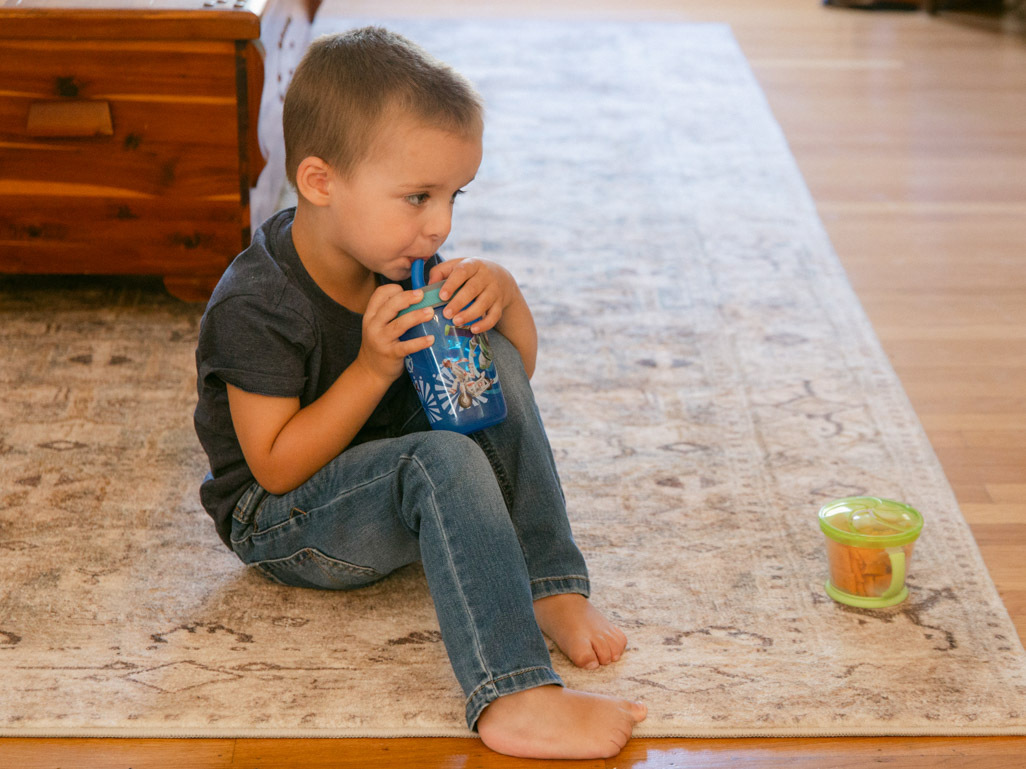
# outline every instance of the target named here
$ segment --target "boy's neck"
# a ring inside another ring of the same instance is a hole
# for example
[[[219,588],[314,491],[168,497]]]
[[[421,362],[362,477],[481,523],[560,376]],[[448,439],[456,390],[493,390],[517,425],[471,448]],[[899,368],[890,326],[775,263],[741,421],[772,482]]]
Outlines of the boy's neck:
[[[318,211],[301,204],[297,206],[292,226],[292,240],[301,262],[313,281],[333,300],[351,311],[360,314],[365,312],[370,296],[378,285],[373,272],[351,257],[334,249],[317,234],[321,231],[316,221]]]

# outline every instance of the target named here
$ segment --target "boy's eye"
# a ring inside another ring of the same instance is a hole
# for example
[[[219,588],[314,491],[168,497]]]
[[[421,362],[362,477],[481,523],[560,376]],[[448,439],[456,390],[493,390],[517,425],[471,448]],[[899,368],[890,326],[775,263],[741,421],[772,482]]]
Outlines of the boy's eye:
[[[425,204],[429,200],[430,196],[428,193],[418,193],[405,196],[405,200],[412,205],[419,207]],[[451,205],[455,203],[456,198],[460,195],[464,194],[465,190],[459,188],[452,196],[450,200]]]

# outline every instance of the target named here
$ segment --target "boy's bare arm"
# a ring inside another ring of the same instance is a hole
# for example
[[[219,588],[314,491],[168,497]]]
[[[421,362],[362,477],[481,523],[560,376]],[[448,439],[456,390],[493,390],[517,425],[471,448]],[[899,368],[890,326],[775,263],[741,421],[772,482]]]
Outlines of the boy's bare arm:
[[[537,332],[533,316],[518,287],[516,288],[517,298],[505,310],[495,328],[507,338],[517,349],[520,353],[528,379],[532,378],[536,365],[538,342]]]
[[[406,355],[429,346],[433,338],[429,336],[406,342],[399,341],[399,337],[414,325],[430,318],[432,310],[421,310],[397,317],[398,312],[423,298],[420,291],[403,292],[398,285],[381,286],[370,299],[363,323],[363,343],[356,359],[317,400],[302,409],[298,398],[282,398],[250,393],[227,384],[231,416],[246,462],[258,483],[272,494],[283,494],[301,485],[345,449],[365,423],[391,384],[403,372],[403,360]]]
[[[279,398],[247,392],[227,384],[230,409],[235,429],[247,463],[258,483],[272,494],[283,494],[299,486],[346,448],[371,414],[390,384],[368,374],[362,367],[355,363],[344,371],[328,390],[316,401],[301,410],[298,398]]]
[[[445,279],[439,298],[450,301],[443,312],[458,326],[478,318],[469,329],[474,333],[480,333],[494,327],[508,339],[518,350],[529,378],[533,375],[536,363],[538,340],[533,316],[514,278],[506,269],[495,263],[479,259],[454,259],[439,263],[432,269],[429,279],[430,283]]]

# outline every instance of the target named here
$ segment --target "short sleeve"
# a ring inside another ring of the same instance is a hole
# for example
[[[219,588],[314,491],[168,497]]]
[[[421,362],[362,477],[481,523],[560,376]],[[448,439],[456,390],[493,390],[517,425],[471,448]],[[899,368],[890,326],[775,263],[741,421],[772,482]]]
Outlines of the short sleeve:
[[[201,325],[197,349],[197,365],[200,382],[207,383],[212,376],[248,392],[275,397],[300,397],[307,383],[306,362],[315,345],[311,321],[295,308],[283,303],[265,303],[256,295],[229,297],[208,308]]]

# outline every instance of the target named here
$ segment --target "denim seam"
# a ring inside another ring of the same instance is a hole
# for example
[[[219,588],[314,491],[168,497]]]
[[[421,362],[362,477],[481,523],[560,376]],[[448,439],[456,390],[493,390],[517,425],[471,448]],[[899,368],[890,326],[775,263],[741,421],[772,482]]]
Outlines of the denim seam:
[[[535,601],[552,596],[570,594],[579,594],[589,598],[591,592],[589,579],[585,576],[565,576],[534,579],[530,583],[532,598]]]
[[[245,513],[248,513],[254,497],[258,492],[263,490],[258,483],[254,482],[242,493],[234,508],[232,518],[241,524],[246,523],[245,517]],[[252,512],[255,519],[256,508]],[[266,491],[264,499],[267,495]]]
[[[380,576],[377,571],[373,568],[351,563],[351,562],[332,557],[318,548],[314,547],[305,547],[286,556],[258,561],[251,562],[252,565],[269,565],[291,560],[302,554],[307,554],[303,557],[309,558],[311,553],[316,553],[319,557],[338,565],[351,570],[355,573],[367,576]]]
[[[473,690],[466,698],[466,703],[469,704],[477,695],[483,689],[490,686],[494,686],[499,682],[513,677],[522,675],[536,671],[549,671],[551,668],[547,666],[533,666],[535,667],[526,668],[515,671],[496,677],[490,677]]]
[[[535,666],[514,671],[485,681],[465,700],[465,709],[468,726],[473,730],[477,731],[477,723],[484,709],[498,698],[513,693],[547,685],[566,686],[551,666]],[[504,692],[499,689],[504,688],[508,690]],[[512,684],[506,683],[513,680]]]
[[[589,578],[585,575],[564,575],[562,576],[556,576],[532,579],[530,583],[531,585],[540,584],[546,582],[551,582],[567,580],[578,580],[588,582]]]
[[[454,579],[466,616],[472,620],[467,623],[471,631],[475,655],[482,672],[488,673],[489,668],[484,659],[480,641],[475,623],[460,579]],[[435,497],[436,487],[429,474],[423,464],[417,457],[411,456],[406,458],[417,465],[431,488],[430,500],[435,512],[436,520],[441,521]],[[450,571],[456,576],[455,563],[446,531],[444,526],[439,525],[441,541],[444,546]]]
[[[328,502],[315,508],[311,508],[308,513],[313,512],[333,503],[342,498],[360,489],[364,486],[371,484],[395,474],[396,470],[392,469],[377,476],[368,479],[363,482],[345,489],[345,492],[334,497]]]
[[[515,493],[504,466],[500,460],[492,443],[485,433],[487,431],[479,431],[470,435],[470,436],[484,453],[495,477],[508,513],[513,510]],[[514,521],[513,529],[522,553],[526,556],[527,552],[520,529]]]
[[[480,431],[470,436],[484,452],[501,489],[504,501],[508,509],[512,507],[514,491],[504,465],[499,461],[499,457],[485,431]]]
[[[274,533],[297,522],[297,518],[301,520],[325,507],[335,505],[338,501],[365,486],[379,481],[395,474],[395,469],[366,480],[355,486],[345,489],[344,493],[341,493],[322,504],[304,511],[293,505],[290,509],[290,513],[288,518],[265,529],[257,529],[255,523],[255,513],[253,523],[254,529],[251,535],[265,535]],[[297,517],[296,510],[302,514]]]

